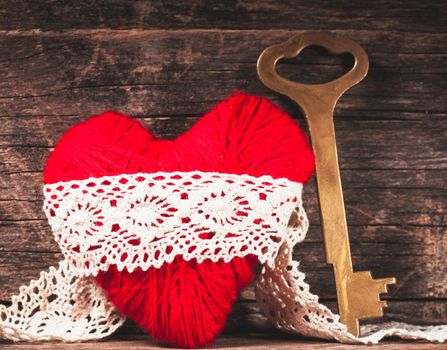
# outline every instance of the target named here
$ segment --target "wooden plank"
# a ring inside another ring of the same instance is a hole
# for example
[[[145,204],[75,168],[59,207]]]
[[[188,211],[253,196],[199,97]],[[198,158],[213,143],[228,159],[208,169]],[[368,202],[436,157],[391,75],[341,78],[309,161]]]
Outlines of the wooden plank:
[[[283,28],[324,30],[335,28],[375,29],[398,30],[412,32],[429,32],[438,31],[445,32],[446,24],[446,10],[443,1],[432,1],[425,3],[414,1],[362,1],[353,6],[348,2],[335,2],[326,0],[315,3],[288,0],[279,2],[270,0],[262,1],[247,0],[234,2],[223,1],[203,2],[177,1],[173,2],[117,1],[74,2],[66,0],[40,6],[39,1],[27,1],[3,2],[0,14],[0,29],[25,29],[60,30],[74,28],[244,28],[248,29],[259,28]]]
[[[353,345],[344,345],[336,343],[305,339],[298,337],[293,337],[286,335],[278,335],[274,338],[263,335],[245,335],[237,337],[219,337],[216,342],[213,348],[218,349],[244,350],[248,348],[254,350],[267,350],[272,349],[283,350],[314,349],[351,350]],[[0,342],[0,346],[5,350],[45,350],[49,349],[66,350],[74,349],[79,350],[89,350],[93,348],[100,350],[119,350],[123,349],[134,350],[147,350],[166,349],[165,345],[157,343],[144,337],[131,337],[127,339],[109,340],[98,342],[74,343],[37,343],[33,344],[25,343],[12,344],[3,342]],[[418,342],[388,341],[374,346],[375,349],[388,350],[394,349],[417,350],[446,349],[445,344],[431,344],[423,342]],[[366,345],[364,346],[356,346],[356,349],[362,349],[366,350],[372,348]]]
[[[0,57],[4,58],[0,64],[0,112],[0,116],[47,115],[71,116],[76,115],[88,116],[109,109],[117,109],[129,114],[138,116],[157,115],[197,115],[206,111],[236,88],[278,99],[275,94],[268,91],[256,78],[255,65],[260,49],[287,39],[294,32],[281,30],[271,31],[219,31],[215,30],[195,31],[87,31],[62,33],[46,32],[40,34],[21,32],[0,35]],[[446,90],[446,81],[442,77],[445,72],[444,60],[447,50],[443,34],[416,34],[409,36],[402,33],[357,31],[342,30],[333,33],[350,36],[364,46],[371,55],[371,73],[364,82],[351,90],[341,100],[337,108],[338,114],[346,110],[393,111],[419,111],[436,114],[447,110],[447,100],[438,92]],[[303,66],[285,65],[284,69],[294,77],[304,71],[313,79],[327,72],[330,78],[341,72],[334,64],[313,64],[313,58],[308,58],[309,63]],[[418,69],[414,65],[414,59],[419,60]],[[246,45],[253,42],[257,45]]]

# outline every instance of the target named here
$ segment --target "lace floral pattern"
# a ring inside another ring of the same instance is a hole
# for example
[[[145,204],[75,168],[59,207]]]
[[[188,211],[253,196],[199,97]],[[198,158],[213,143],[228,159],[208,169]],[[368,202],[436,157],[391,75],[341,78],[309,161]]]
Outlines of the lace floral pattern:
[[[98,271],[108,269],[110,265],[116,265],[120,271],[126,268],[131,272],[138,267],[146,270],[152,266],[159,267],[165,263],[169,263],[179,254],[186,260],[195,259],[200,262],[206,259],[230,261],[234,257],[243,257],[249,254],[257,255],[261,262],[272,266],[280,245],[286,240],[293,244],[307,231],[307,221],[301,213],[302,225],[288,233],[288,222],[295,208],[301,208],[301,184],[284,179],[274,179],[269,176],[255,177],[244,175],[193,172],[189,173],[165,173],[125,175],[46,185],[44,209],[61,250],[70,263],[87,275],[96,275]]]

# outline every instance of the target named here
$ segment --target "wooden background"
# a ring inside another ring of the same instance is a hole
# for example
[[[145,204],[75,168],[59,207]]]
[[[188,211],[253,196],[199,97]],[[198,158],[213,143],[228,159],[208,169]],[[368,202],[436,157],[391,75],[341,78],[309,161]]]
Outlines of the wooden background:
[[[341,2],[329,1],[176,1],[168,2],[154,1],[16,1],[0,1],[0,300],[7,301],[19,286],[38,276],[39,271],[57,263],[61,257],[42,211],[42,170],[51,148],[69,127],[93,114],[112,109],[137,117],[160,137],[173,138],[192,126],[201,115],[236,89],[268,97],[289,112],[304,126],[303,118],[291,102],[271,92],[256,77],[256,61],[261,51],[269,45],[281,42],[301,30],[324,30],[356,40],[370,55],[370,72],[365,80],[342,97],[335,111],[336,131],[355,269],[372,269],[374,277],[397,276],[398,283],[387,296],[390,306],[386,312],[386,318],[419,323],[447,323],[447,64],[447,7],[445,1],[387,1]],[[308,240],[295,249],[313,289],[333,308],[335,297],[331,269],[325,264],[314,182],[306,187],[305,201],[311,224]],[[320,50],[309,49],[297,60],[281,65],[282,75],[305,82],[315,82],[333,79],[347,70],[352,62],[349,57],[330,57]],[[252,287],[242,293],[228,324],[227,333],[273,330],[256,308]],[[122,332],[137,332],[136,327],[130,324]]]

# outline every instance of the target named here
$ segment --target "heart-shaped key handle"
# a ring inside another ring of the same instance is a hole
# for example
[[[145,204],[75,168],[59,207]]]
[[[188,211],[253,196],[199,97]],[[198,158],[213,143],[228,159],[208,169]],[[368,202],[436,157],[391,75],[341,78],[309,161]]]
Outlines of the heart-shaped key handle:
[[[285,42],[277,45],[272,46],[263,51],[259,58],[257,67],[259,79],[268,87],[273,90],[289,97],[296,102],[306,115],[306,117],[315,115],[314,111],[318,111],[318,107],[323,107],[333,109],[339,98],[350,88],[364,79],[367,74],[369,66],[368,56],[362,47],[350,39],[335,37],[329,35],[321,32],[306,32],[294,36]],[[305,48],[310,46],[320,46],[326,49],[331,53],[337,55],[347,53],[351,54],[355,60],[353,67],[344,75],[330,82],[319,84],[305,84],[289,80],[283,77],[276,72],[276,64],[282,59],[287,59],[296,58],[301,52]]]
[[[356,336],[360,336],[359,319],[383,316],[383,308],[387,303],[380,300],[380,294],[387,292],[387,285],[395,283],[395,278],[372,279],[370,271],[353,272],[348,233],[337,154],[333,116],[333,111],[338,100],[349,88],[358,83],[367,75],[369,65],[367,54],[358,44],[346,38],[334,37],[321,32],[306,32],[294,36],[285,42],[268,48],[260,55],[257,68],[260,80],[269,88],[291,98],[304,112],[309,127],[316,163],[316,175],[327,262],[333,265],[336,285],[338,306],[341,320],[347,327],[349,332]],[[304,48],[317,45],[326,48],[330,53],[337,54],[350,53],[355,59],[354,66],[344,75],[335,80],[321,84],[305,84],[292,81],[280,76],[276,71],[276,65],[280,59],[297,57]]]

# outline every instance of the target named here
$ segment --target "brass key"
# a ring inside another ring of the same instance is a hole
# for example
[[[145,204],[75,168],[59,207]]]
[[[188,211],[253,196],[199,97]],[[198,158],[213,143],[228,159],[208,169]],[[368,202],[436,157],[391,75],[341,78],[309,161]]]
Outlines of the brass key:
[[[353,272],[348,233],[338,162],[333,117],[333,113],[336,103],[345,91],[362,80],[366,76],[369,64],[366,52],[357,43],[345,38],[333,37],[321,32],[307,32],[297,35],[283,43],[269,47],[259,57],[257,68],[260,79],[269,88],[287,96],[297,103],[305,115],[309,129],[316,161],[316,175],[327,262],[333,265],[336,285],[338,305],[341,321],[346,325],[349,332],[356,336],[360,336],[359,319],[384,316],[382,308],[386,306],[386,302],[380,300],[380,293],[387,292],[387,285],[395,283],[395,278],[373,279],[369,271]],[[323,47],[333,54],[350,53],[355,59],[354,65],[350,71],[336,80],[322,84],[303,84],[291,81],[280,76],[276,71],[276,63],[283,58],[295,58],[306,46],[315,45]]]

